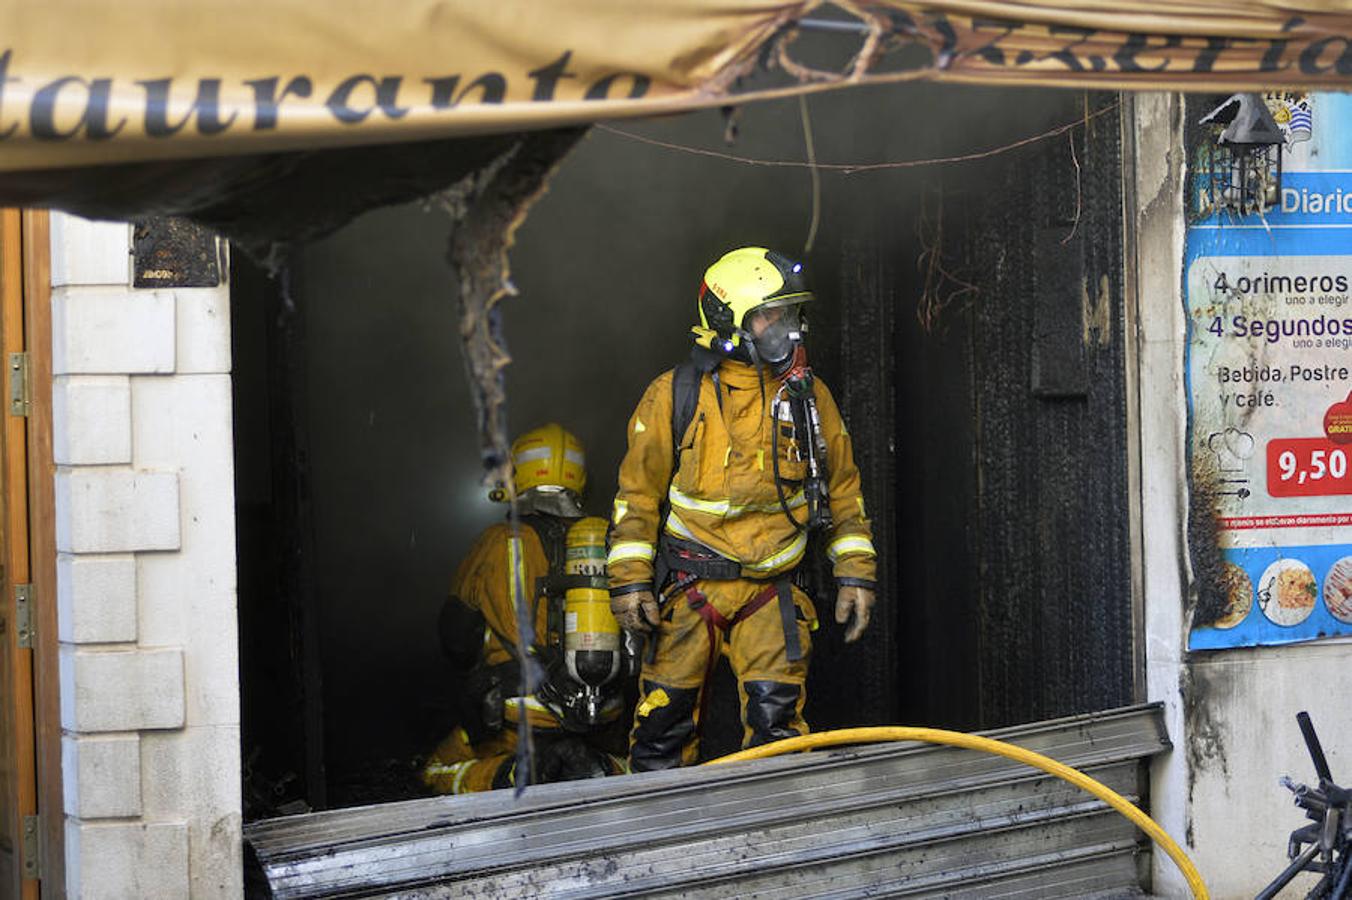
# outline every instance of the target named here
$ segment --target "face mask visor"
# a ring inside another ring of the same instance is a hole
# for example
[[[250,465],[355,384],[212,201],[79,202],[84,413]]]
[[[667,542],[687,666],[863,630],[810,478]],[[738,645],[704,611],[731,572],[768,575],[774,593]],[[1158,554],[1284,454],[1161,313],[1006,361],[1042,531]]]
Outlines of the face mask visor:
[[[779,305],[769,304],[758,307],[746,315],[745,330],[751,337],[760,360],[772,366],[786,361],[803,339],[804,325],[801,313],[801,301],[796,298],[795,302]]]

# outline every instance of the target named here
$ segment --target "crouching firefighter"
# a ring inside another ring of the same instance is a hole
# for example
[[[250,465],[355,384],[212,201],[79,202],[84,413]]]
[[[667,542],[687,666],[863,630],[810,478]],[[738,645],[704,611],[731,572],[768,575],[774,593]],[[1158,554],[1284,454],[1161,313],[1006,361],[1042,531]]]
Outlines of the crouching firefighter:
[[[435,749],[422,771],[423,782],[436,793],[463,793],[513,786],[520,780],[516,771],[517,725],[524,716],[532,727],[534,750],[533,783],[600,777],[625,771],[623,729],[626,710],[622,688],[623,676],[633,665],[609,606],[604,564],[606,520],[583,516],[580,499],[586,480],[584,453],[576,438],[555,423],[523,434],[512,446],[513,478],[518,500],[520,544],[514,545],[509,522],[487,528],[459,567],[438,624],[443,650],[461,679],[456,699],[458,725]],[[529,696],[520,696],[516,591],[525,590],[534,613],[535,638],[531,650],[546,672],[542,685]],[[493,499],[505,500],[505,493],[497,489]]]
[[[692,358],[651,382],[629,422],[627,452],[621,464],[608,553],[611,607],[624,630],[647,636],[630,743],[630,765],[635,772],[695,764],[707,692],[719,656],[726,654],[738,683],[744,748],[808,732],[802,713],[815,613],[811,599],[792,581],[814,530],[822,533],[838,586],[835,620],[848,624],[845,641],[857,640],[868,624],[875,597],[876,556],[849,437],[830,391],[807,367],[802,309],[811,299],[799,264],[764,248],[741,248],[726,254],[707,270],[698,297],[699,317]]]

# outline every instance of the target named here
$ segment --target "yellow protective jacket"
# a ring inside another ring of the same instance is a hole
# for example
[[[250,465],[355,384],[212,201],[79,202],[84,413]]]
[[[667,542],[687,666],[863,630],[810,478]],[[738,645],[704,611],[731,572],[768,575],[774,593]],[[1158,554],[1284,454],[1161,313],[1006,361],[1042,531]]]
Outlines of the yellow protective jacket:
[[[713,377],[701,379],[697,408],[680,442],[674,446],[671,433],[673,370],[651,382],[628,424],[628,449],[619,469],[619,488],[614,506],[608,570],[611,590],[652,582],[663,496],[670,505],[665,531],[679,538],[693,540],[741,564],[744,577],[766,580],[795,567],[803,558],[808,538],[786,519],[776,492],[772,460],[771,410],[778,381],[766,377],[763,400],[759,372],[751,366],[724,359],[717,370],[723,396],[720,406]],[[836,577],[875,581],[876,557],[849,436],[830,391],[820,379],[815,381],[815,394],[825,445],[833,526],[826,545]],[[780,477],[787,482],[801,482],[807,470],[790,439],[791,422],[782,422],[778,444]],[[800,521],[806,520],[806,502],[800,484],[785,487],[789,507]],[[674,448],[679,448],[677,471],[672,475]]]
[[[510,539],[512,534],[511,526],[506,522],[492,525],[480,535],[470,552],[457,568],[450,593],[484,616],[486,624],[482,662],[489,667],[515,659],[517,638],[516,607],[514,601]],[[544,640],[547,617],[546,604],[536,602],[536,580],[548,574],[549,562],[541,540],[534,529],[523,525],[520,529],[524,587],[526,602],[535,605],[535,626],[537,643]]]
[[[547,734],[563,734],[563,725],[555,714],[532,695],[504,697],[504,729],[473,745],[463,727],[455,729],[441,741],[424,765],[422,782],[437,793],[462,793],[489,790],[514,759],[517,743],[516,724],[524,714],[534,730]],[[482,613],[486,624],[481,665],[492,667],[515,660],[518,637],[514,597],[512,529],[506,522],[493,525],[482,533],[455,573],[450,593],[467,606]],[[536,591],[537,580],[549,574],[549,561],[542,541],[535,528],[521,525],[520,559],[525,597],[535,608],[536,647],[545,646],[548,610]],[[624,771],[622,760],[613,759],[612,772]],[[621,710],[617,704],[612,716],[617,719]]]

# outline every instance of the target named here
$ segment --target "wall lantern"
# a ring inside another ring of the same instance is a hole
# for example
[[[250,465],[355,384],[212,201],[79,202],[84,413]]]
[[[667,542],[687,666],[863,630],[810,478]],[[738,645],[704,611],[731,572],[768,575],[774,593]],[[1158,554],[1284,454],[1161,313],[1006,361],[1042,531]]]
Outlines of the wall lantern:
[[[1261,213],[1277,204],[1280,193],[1284,136],[1262,97],[1255,93],[1236,93],[1200,120],[1200,124],[1212,127],[1214,137],[1211,145],[1209,167],[1204,158],[1199,170],[1200,204],[1205,215],[1224,210],[1240,214]]]

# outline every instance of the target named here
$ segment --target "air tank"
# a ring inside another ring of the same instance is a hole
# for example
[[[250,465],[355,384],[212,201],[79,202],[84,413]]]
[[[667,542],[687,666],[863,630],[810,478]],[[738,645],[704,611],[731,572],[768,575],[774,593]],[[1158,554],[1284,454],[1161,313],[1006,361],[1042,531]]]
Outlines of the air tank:
[[[600,517],[586,517],[575,522],[566,533],[565,574],[569,576],[586,576],[596,581],[590,586],[571,586],[565,591],[564,614],[564,657],[569,675],[586,689],[588,696],[599,699],[599,689],[619,673],[622,659],[621,630],[610,608],[606,581],[606,535],[608,523]]]

